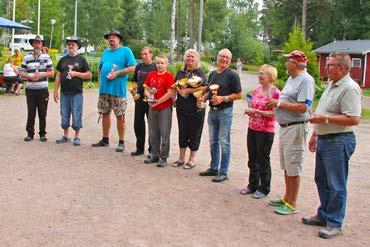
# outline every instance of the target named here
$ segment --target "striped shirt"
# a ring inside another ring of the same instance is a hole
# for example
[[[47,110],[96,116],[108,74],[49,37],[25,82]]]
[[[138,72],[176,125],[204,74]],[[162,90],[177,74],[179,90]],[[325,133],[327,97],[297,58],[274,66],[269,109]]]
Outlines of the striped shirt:
[[[52,62],[50,56],[47,54],[41,54],[37,57],[34,56],[34,54],[30,54],[25,56],[22,62],[22,69],[23,69],[31,76],[33,76],[38,69],[38,72],[46,72],[52,68]],[[41,89],[48,88],[48,79],[44,77],[40,78],[37,82],[29,81],[28,80],[27,88],[32,89]]]

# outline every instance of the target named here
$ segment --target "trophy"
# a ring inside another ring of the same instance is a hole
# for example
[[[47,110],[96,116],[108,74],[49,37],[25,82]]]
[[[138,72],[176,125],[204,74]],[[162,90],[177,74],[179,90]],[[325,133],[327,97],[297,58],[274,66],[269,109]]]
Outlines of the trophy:
[[[150,87],[145,84],[142,86],[145,88],[143,89],[148,91],[150,95],[149,97],[145,95],[144,99],[143,100],[143,101],[148,102],[154,103],[158,101],[156,100],[154,96],[157,91],[157,89],[152,87]]]
[[[186,98],[188,96],[179,92],[179,91],[186,88],[188,84],[189,79],[188,78],[184,78],[182,79],[181,79],[175,82],[171,87],[171,88],[175,88],[179,93],[182,97]]]
[[[197,91],[193,93],[193,95],[197,100],[197,109],[198,107],[197,111],[202,111],[206,106],[205,101],[204,103],[201,99],[203,95],[204,91],[203,93],[203,90],[199,90],[201,91]]]
[[[72,71],[74,67],[73,63],[72,65],[68,65],[69,70],[67,74],[66,79],[71,80],[72,78],[70,74],[71,70]]]
[[[138,86],[136,82],[131,82],[133,83],[129,84],[128,89],[130,93],[131,93],[133,98],[135,101],[139,99],[140,98],[140,94],[138,94]]]
[[[201,86],[202,84],[202,78],[198,76],[191,76],[193,77],[189,78],[188,83],[192,88],[197,88]]]
[[[218,92],[219,86],[218,84],[213,84],[209,86],[209,89],[211,93],[211,98],[212,98],[216,97]],[[216,110],[217,108],[217,106],[213,106],[213,109]]]
[[[115,64],[112,64],[111,71],[108,73],[107,78],[108,80],[111,76],[113,72],[114,73],[118,68],[119,67]]]
[[[40,64],[36,64],[35,67],[35,73],[34,71],[35,76],[39,76],[39,72]]]

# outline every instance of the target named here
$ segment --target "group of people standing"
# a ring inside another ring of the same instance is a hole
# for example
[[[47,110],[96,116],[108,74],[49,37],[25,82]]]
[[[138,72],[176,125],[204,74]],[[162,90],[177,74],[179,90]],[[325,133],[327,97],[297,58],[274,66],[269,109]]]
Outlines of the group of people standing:
[[[269,200],[269,205],[275,207],[274,212],[281,215],[289,215],[298,213],[297,200],[300,184],[300,176],[304,162],[307,135],[309,131],[308,123],[313,124],[314,130],[309,141],[309,151],[316,152],[315,177],[320,203],[315,216],[302,218],[303,224],[326,227],[319,230],[319,236],[323,238],[333,238],[343,234],[342,227],[345,214],[347,193],[346,189],[349,166],[349,160],[355,149],[356,143],[354,132],[354,126],[360,124],[362,94],[359,85],[350,78],[351,58],[346,52],[335,52],[330,54],[326,67],[328,77],[330,81],[320,99],[315,113],[311,114],[315,90],[315,81],[307,71],[307,57],[302,51],[294,51],[285,55],[286,61],[285,65],[289,76],[284,87],[281,92],[272,85],[277,76],[277,70],[269,65],[262,66],[259,75],[260,86],[249,96],[250,106],[245,113],[250,116],[247,140],[249,160],[248,165],[250,171],[248,185],[239,192],[244,195],[252,194],[253,198],[260,199],[266,197],[270,190],[271,173],[270,158],[270,152],[274,136],[274,118],[279,123],[279,149],[281,169],[284,171],[285,193],[283,197]]]
[[[302,51],[294,51],[285,55],[287,72],[289,77],[282,92],[273,85],[277,77],[277,70],[272,66],[263,64],[258,75],[260,85],[248,97],[249,107],[244,111],[249,117],[247,139],[249,176],[248,185],[239,192],[257,199],[265,198],[270,193],[271,173],[270,153],[273,144],[276,120],[280,126],[279,138],[280,165],[284,172],[285,192],[284,197],[268,201],[275,212],[282,215],[297,214],[297,200],[306,147],[306,138],[309,131],[308,122],[314,124],[314,131],[309,142],[309,151],[316,151],[315,179],[320,197],[320,205],[315,216],[302,218],[303,223],[311,225],[327,226],[319,232],[320,237],[331,238],[341,234],[346,204],[346,186],[349,159],[355,148],[355,138],[352,126],[359,124],[361,109],[361,93],[359,87],[349,76],[351,65],[349,55],[344,53],[331,53],[327,66],[330,83],[321,98],[315,114],[311,114],[315,90],[315,81],[306,71],[307,57]],[[124,152],[125,118],[127,103],[127,84],[128,74],[134,74],[133,79],[137,90],[131,92],[135,100],[134,128],[136,139],[136,151],[130,152],[132,156],[143,155],[145,150],[146,117],[149,129],[148,158],[143,162],[163,167],[167,165],[170,148],[170,139],[173,106],[176,105],[176,112],[178,127],[179,156],[172,166],[192,170],[196,165],[196,154],[199,148],[205,117],[204,102],[209,101],[208,123],[211,158],[209,167],[206,171],[200,172],[199,176],[212,176],[212,182],[221,182],[227,180],[231,154],[230,139],[233,114],[233,102],[243,97],[240,79],[237,73],[229,68],[233,54],[227,49],[220,50],[217,57],[217,68],[207,77],[200,65],[200,54],[191,48],[184,53],[184,65],[175,77],[167,70],[168,60],[165,55],[159,54],[153,59],[153,50],[149,47],[144,47],[141,52],[142,63],[137,64],[131,49],[121,45],[122,35],[117,31],[112,31],[104,35],[110,45],[103,53],[98,67],[99,88],[98,111],[102,118],[102,138],[91,147],[106,147],[110,145],[109,137],[112,109],[116,117],[119,142],[115,151]],[[68,54],[58,62],[55,80],[54,97],[55,103],[60,101],[61,115],[61,126],[64,131],[63,136],[56,141],[58,144],[70,142],[69,130],[72,115],[72,128],[75,132],[73,145],[81,145],[79,136],[82,125],[83,99],[82,92],[83,80],[91,78],[91,72],[85,58],[77,54],[77,50],[82,46],[77,36],[66,38]],[[29,80],[26,90],[28,113],[25,142],[33,141],[34,136],[34,124],[36,108],[40,119],[40,141],[46,141],[46,112],[48,101],[47,78],[54,75],[50,56],[40,53],[43,41],[39,36],[31,41],[35,51],[23,59],[22,66],[25,70],[22,75]],[[186,159],[187,148],[191,152]]]

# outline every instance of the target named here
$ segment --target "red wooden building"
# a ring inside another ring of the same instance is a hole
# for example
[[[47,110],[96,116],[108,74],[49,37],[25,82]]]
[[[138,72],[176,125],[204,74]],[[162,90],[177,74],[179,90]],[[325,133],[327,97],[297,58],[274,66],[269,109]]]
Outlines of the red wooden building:
[[[326,73],[325,67],[328,60],[328,57],[331,52],[339,51],[348,53],[352,59],[352,68],[350,72],[352,78],[359,83],[361,87],[370,88],[370,40],[346,40],[342,41],[335,41],[319,48],[314,50],[318,56],[319,65],[321,78],[325,80],[327,78]]]

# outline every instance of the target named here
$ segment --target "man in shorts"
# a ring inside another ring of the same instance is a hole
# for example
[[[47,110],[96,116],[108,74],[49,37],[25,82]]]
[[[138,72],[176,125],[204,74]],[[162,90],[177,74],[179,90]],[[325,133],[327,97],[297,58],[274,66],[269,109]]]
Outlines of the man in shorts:
[[[294,51],[285,55],[286,59],[285,65],[289,76],[278,100],[272,98],[268,103],[269,106],[276,107],[275,116],[280,126],[279,135],[279,145],[280,161],[281,167],[284,172],[286,187],[284,198],[270,200],[270,206],[276,206],[275,213],[283,215],[289,215],[299,212],[296,208],[296,202],[298,194],[300,182],[300,175],[305,153],[306,138],[308,130],[309,111],[313,101],[315,89],[315,83],[313,77],[306,72],[307,60],[306,55],[300,51]]]
[[[119,31],[113,30],[104,35],[104,38],[108,40],[109,46],[103,53],[98,68],[98,78],[100,86],[99,93],[98,108],[99,112],[102,116],[102,126],[103,138],[98,142],[92,145],[92,147],[105,147],[109,146],[109,134],[111,123],[110,113],[112,109],[117,119],[117,129],[119,137],[119,143],[116,149],[117,152],[123,152],[125,148],[124,144],[125,124],[124,118],[127,105],[127,94],[126,89],[128,74],[133,73],[135,69],[136,62],[133,54],[130,48],[121,45],[121,41],[123,38]]]

